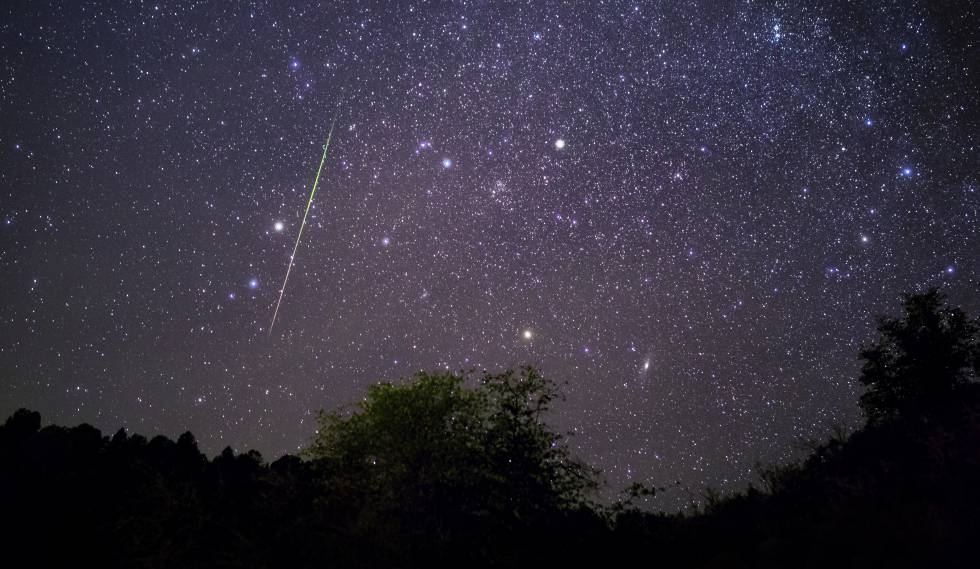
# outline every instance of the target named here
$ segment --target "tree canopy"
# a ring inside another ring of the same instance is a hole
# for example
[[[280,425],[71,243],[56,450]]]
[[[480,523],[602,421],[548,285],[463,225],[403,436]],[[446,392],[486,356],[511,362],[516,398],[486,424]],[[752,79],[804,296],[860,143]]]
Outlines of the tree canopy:
[[[975,380],[980,359],[978,353],[980,342],[978,321],[969,319],[961,309],[949,306],[944,296],[935,288],[924,293],[905,295],[903,299],[904,315],[899,318],[884,316],[879,318],[877,328],[880,335],[875,343],[862,347],[859,357],[864,361],[860,381],[867,389],[860,399],[860,404],[869,421],[875,423],[905,415],[925,413],[938,402],[942,401],[960,386]]]
[[[803,462],[760,468],[765,489],[724,495],[706,491],[701,506],[673,514],[645,512],[638,502],[667,489],[636,483],[626,489],[629,499],[609,506],[592,499],[598,472],[572,457],[566,438],[544,423],[558,386],[532,368],[497,374],[421,373],[404,382],[371,386],[362,402],[343,412],[320,412],[317,431],[301,457],[285,455],[269,465],[256,451],[237,453],[229,448],[208,461],[189,432],[174,441],[160,435],[150,439],[121,429],[110,438],[91,426],[43,426],[39,413],[20,409],[0,426],[0,498],[6,524],[0,524],[0,548],[13,565],[127,567],[518,567],[620,565],[648,555],[673,568],[804,566],[972,567],[976,564],[973,526],[980,511],[976,480],[980,479],[980,383],[976,383],[978,326],[935,291],[905,297],[903,316],[879,319],[879,338],[860,352],[865,364],[860,380],[868,387],[860,402],[870,421],[861,429],[814,446]]]
[[[424,537],[433,547],[451,539],[457,528],[479,526],[482,532],[512,530],[558,512],[570,511],[582,506],[596,485],[596,472],[571,456],[563,437],[546,426],[543,416],[558,393],[554,384],[530,366],[519,373],[485,374],[470,386],[467,374],[419,373],[406,384],[374,384],[353,413],[321,412],[317,434],[304,455],[322,467],[331,492],[357,502],[355,528],[370,528],[373,533],[380,527],[401,538]]]

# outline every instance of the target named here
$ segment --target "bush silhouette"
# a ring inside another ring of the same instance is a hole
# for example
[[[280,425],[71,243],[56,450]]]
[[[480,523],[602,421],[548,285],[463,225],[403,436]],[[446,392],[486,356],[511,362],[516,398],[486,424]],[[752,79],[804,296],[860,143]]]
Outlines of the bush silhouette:
[[[669,489],[639,483],[626,488],[628,500],[606,507],[594,501],[598,472],[572,456],[565,439],[544,423],[557,392],[556,385],[532,368],[498,374],[422,373],[401,384],[379,384],[350,412],[320,413],[318,431],[301,457],[285,455],[269,465],[255,450],[239,454],[229,448],[208,461],[192,434],[148,439],[121,429],[109,438],[90,425],[42,427],[40,414],[20,408],[0,426],[0,548],[8,565],[128,567],[527,567],[623,564],[643,558],[678,567],[973,567],[973,527],[980,512],[980,384],[976,384],[978,326],[935,291],[904,297],[902,317],[880,319],[876,343],[862,348],[865,427],[814,446],[803,462],[759,468],[764,487],[724,496],[707,491],[702,506],[674,514],[644,512],[636,504]]]
[[[900,416],[926,413],[938,403],[946,399],[958,388],[970,382],[976,377],[980,344],[977,322],[969,320],[964,312],[958,308],[948,306],[942,294],[933,289],[925,293],[905,296],[903,302],[904,316],[900,318],[880,317],[878,324],[879,337],[876,343],[862,348],[860,354],[863,364],[860,381],[868,389],[859,401],[870,423],[876,423]]]

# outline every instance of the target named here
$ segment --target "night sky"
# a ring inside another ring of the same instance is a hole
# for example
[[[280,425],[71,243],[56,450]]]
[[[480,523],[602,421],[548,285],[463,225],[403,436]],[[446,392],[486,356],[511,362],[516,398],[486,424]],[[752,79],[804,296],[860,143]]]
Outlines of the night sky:
[[[409,377],[416,370],[502,370],[529,362],[566,385],[552,421],[557,428],[574,431],[574,451],[604,470],[613,489],[634,480],[734,488],[753,479],[755,464],[799,456],[798,441],[860,424],[857,349],[874,334],[874,315],[899,310],[899,294],[936,286],[975,315],[980,271],[980,23],[975,2],[594,2],[550,3],[304,2],[291,9],[278,2],[12,2],[0,10],[0,415],[24,406],[41,411],[46,421],[175,436],[189,428],[207,451],[256,448],[270,459],[307,443],[315,428],[315,410],[352,404],[372,382]],[[336,132],[273,333],[270,322],[330,123],[336,117]]]

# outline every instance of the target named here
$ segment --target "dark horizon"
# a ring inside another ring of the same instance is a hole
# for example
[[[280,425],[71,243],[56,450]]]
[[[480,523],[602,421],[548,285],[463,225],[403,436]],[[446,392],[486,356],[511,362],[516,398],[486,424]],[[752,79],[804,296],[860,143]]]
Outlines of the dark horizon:
[[[935,289],[903,296],[901,314],[878,319],[876,339],[860,349],[863,426],[809,444],[803,461],[758,465],[758,480],[741,492],[705,488],[682,509],[667,512],[654,499],[686,489],[639,480],[622,489],[614,502],[600,500],[601,472],[574,455],[566,436],[546,424],[549,411],[560,396],[560,386],[532,367],[471,379],[451,372],[419,374],[406,383],[372,385],[353,411],[318,414],[316,435],[299,457],[286,455],[269,463],[254,451],[238,454],[229,448],[209,461],[190,432],[174,440],[119,431],[109,437],[88,425],[42,427],[40,414],[21,408],[0,425],[0,496],[8,522],[0,528],[0,548],[6,561],[50,565],[173,567],[325,567],[572,567],[627,563],[651,555],[670,567],[970,567],[976,565],[975,522],[980,510],[978,445],[980,434],[980,319],[948,304],[944,294]]]

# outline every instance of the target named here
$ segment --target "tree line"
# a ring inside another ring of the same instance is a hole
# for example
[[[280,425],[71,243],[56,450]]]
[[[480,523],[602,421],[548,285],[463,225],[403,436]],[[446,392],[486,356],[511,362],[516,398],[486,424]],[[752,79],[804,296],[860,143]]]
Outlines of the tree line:
[[[801,463],[761,467],[760,481],[728,497],[709,492],[699,507],[677,513],[649,512],[638,507],[638,499],[663,490],[637,483],[628,489],[629,498],[611,505],[598,502],[599,471],[573,456],[566,439],[543,420],[559,392],[555,383],[532,367],[469,379],[464,373],[421,373],[406,382],[373,385],[355,410],[320,413],[313,442],[298,456],[286,455],[268,464],[256,451],[236,453],[229,448],[210,460],[200,451],[193,435],[147,438],[121,430],[108,437],[90,425],[42,427],[39,413],[18,409],[0,429],[0,493],[3,558],[41,566],[168,567],[518,567],[612,563],[642,560],[645,565],[669,564],[682,567],[973,566],[972,527],[980,510],[980,373],[980,325],[934,290],[904,297],[902,316],[879,319],[877,340],[861,348],[864,428],[816,445]]]

